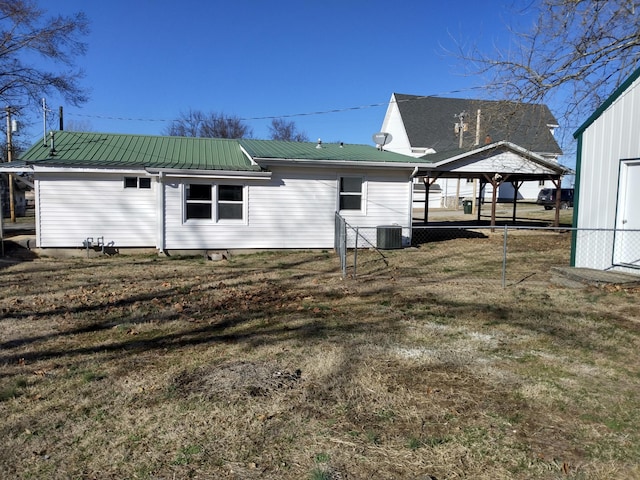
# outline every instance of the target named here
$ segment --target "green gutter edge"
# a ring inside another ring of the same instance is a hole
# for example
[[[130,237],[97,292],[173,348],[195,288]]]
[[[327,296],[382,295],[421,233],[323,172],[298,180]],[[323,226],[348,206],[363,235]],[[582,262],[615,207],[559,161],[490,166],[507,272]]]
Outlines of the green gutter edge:
[[[574,207],[573,212],[572,227],[577,227],[577,223],[580,201],[579,203],[580,189],[581,166],[582,156],[582,131],[577,138],[576,163],[576,175],[574,187]],[[575,267],[577,236],[578,231],[574,229],[571,242],[570,267]]]

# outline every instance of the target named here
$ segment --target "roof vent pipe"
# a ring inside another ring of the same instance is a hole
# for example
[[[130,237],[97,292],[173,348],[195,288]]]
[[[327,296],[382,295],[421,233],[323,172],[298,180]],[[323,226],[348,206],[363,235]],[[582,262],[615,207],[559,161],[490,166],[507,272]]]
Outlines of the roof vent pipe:
[[[54,134],[54,133],[52,130],[50,133],[50,154],[53,155],[55,154]]]

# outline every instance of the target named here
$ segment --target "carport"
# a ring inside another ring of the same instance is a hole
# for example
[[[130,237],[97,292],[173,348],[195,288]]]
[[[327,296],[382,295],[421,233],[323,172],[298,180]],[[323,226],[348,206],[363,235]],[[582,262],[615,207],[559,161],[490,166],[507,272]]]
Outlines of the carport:
[[[512,221],[516,221],[517,198],[519,189],[525,181],[551,180],[557,189],[554,226],[559,226],[560,194],[562,176],[573,172],[571,170],[510,142],[502,141],[470,149],[435,153],[421,157],[422,163],[417,166],[416,176],[422,177],[426,190],[424,210],[424,224],[428,223],[428,200],[430,186],[440,179],[450,178],[459,179],[479,179],[479,192],[474,192],[473,199],[474,205],[481,198],[487,185],[492,185],[491,217],[490,225],[495,226],[498,187],[506,182],[511,183],[514,192]],[[477,220],[480,220],[482,202],[477,203]]]

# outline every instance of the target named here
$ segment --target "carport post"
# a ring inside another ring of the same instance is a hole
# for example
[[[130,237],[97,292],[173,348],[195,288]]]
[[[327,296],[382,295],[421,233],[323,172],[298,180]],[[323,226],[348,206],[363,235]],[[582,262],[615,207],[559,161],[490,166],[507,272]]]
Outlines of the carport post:
[[[516,220],[517,200],[518,193],[520,188],[524,182],[515,180],[511,182],[514,191],[513,202],[513,213],[512,220],[515,224]]]
[[[428,208],[429,198],[430,186],[438,180],[439,176],[437,175],[432,178],[428,175],[423,178],[423,182],[425,186],[425,195],[424,214],[423,223],[426,224],[428,223]]]
[[[428,177],[423,177],[423,181],[425,188],[425,197],[424,206],[423,219],[423,223],[426,224],[428,220],[428,212],[429,196],[430,186],[429,177],[427,176]]]
[[[477,206],[477,221],[479,222],[481,218],[481,210],[483,202],[482,200],[484,196],[485,189],[486,183],[482,177],[480,177],[479,180],[479,190]]]
[[[561,200],[561,178],[551,179],[556,189],[555,208],[555,212],[554,227],[559,227],[560,220],[560,216],[559,212]]]

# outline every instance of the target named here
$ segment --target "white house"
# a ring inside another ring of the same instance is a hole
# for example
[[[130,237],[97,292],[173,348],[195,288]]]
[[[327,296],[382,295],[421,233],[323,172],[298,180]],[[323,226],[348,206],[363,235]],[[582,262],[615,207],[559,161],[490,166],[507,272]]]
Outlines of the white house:
[[[553,134],[558,123],[546,105],[528,104],[512,102],[419,96],[393,93],[382,124],[382,132],[390,134],[390,140],[383,146],[385,150],[426,159],[435,153],[453,158],[495,142],[507,142],[546,160],[556,162],[561,152]],[[480,192],[478,184],[457,179],[442,179],[439,183],[442,198],[441,207],[454,207],[461,198],[475,196]],[[554,187],[553,182],[543,179],[525,182],[517,189],[507,181],[499,187],[498,196],[500,200],[512,201],[517,194],[517,199],[536,199],[540,188]],[[491,185],[483,191],[485,198],[492,198]]]
[[[573,135],[578,140],[574,210],[574,223],[578,230],[572,248],[572,266],[605,270],[610,269],[640,274],[640,67],[600,106]]]
[[[130,135],[61,131],[52,133],[50,141],[36,143],[16,161],[1,167],[2,172],[29,172],[35,185],[36,243],[38,248],[63,248],[102,244],[116,248],[152,247],[161,252],[176,250],[330,248],[334,246],[335,212],[339,212],[350,224],[358,226],[401,225],[404,244],[410,241],[412,213],[412,177],[419,160],[363,145],[355,145]]]

